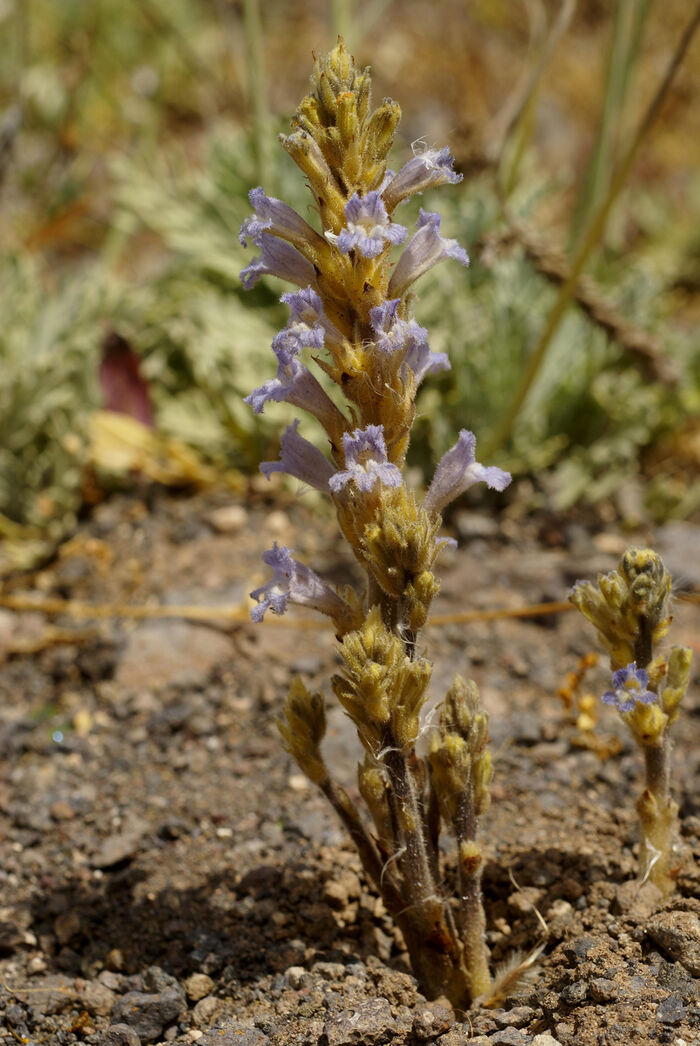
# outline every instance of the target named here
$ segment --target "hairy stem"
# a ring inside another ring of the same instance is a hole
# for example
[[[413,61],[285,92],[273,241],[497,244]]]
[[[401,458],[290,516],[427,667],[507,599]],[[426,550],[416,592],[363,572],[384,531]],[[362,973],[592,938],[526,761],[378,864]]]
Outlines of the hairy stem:
[[[483,866],[483,857],[480,848],[476,842],[477,819],[470,787],[461,797],[454,823],[454,828],[459,847],[459,875],[462,943],[464,947],[464,961],[469,974],[473,998],[489,993],[492,983],[489,965],[489,953],[486,943],[486,924],[481,885]]]
[[[645,746],[644,750],[645,768],[645,788],[637,803],[642,835],[641,868],[643,880],[649,879],[659,887],[664,894],[670,894],[676,885],[670,874],[670,863],[673,838],[679,807],[670,794],[670,741],[666,735],[658,745]]]
[[[407,937],[406,944],[422,990],[431,998],[446,994],[455,1006],[467,1006],[471,1000],[470,980],[462,960],[462,952],[451,911],[441,895],[433,870],[436,866],[436,858],[431,855],[425,827],[423,804],[419,796],[416,782],[405,753],[396,749],[387,737],[388,750],[385,761],[392,785],[391,794],[401,841],[406,851],[401,863],[405,881],[404,892],[408,899],[407,914],[414,929],[416,951]]]
[[[364,870],[381,894],[389,911],[395,916],[405,905],[393,872],[385,867],[375,843],[362,822],[356,808],[344,789],[328,776],[319,786],[321,790],[335,810],[355,845],[360,856]]]
[[[635,655],[635,661],[637,668],[646,668],[653,656],[653,634],[651,626],[646,615],[640,615],[638,621],[638,630],[635,639],[634,651]]]

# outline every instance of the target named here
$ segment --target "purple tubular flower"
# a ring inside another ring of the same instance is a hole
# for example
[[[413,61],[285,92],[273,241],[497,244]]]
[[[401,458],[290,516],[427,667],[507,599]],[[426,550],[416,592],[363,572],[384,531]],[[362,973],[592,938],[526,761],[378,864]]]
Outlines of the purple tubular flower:
[[[311,325],[317,323],[323,314],[323,306],[321,296],[310,286],[298,292],[289,292],[282,295],[280,301],[290,307],[290,322],[301,322]]]
[[[260,186],[249,191],[249,200],[255,211],[254,217],[243,220],[238,238],[245,248],[250,238],[257,247],[262,247],[262,233],[267,232],[298,247],[305,244],[322,243],[322,237],[295,211],[281,200],[266,195]]]
[[[343,336],[325,315],[321,299],[311,285],[298,292],[285,293],[281,297],[281,302],[288,305],[290,309],[290,323],[304,324],[315,329],[319,327],[323,330],[325,347],[340,348],[345,344]]]
[[[345,206],[346,227],[338,234],[326,233],[327,239],[346,254],[356,249],[364,258],[373,258],[381,254],[387,245],[402,243],[406,238],[408,231],[405,227],[391,222],[380,194],[376,189],[360,198],[356,192]]]
[[[346,468],[334,474],[329,481],[329,488],[334,493],[340,493],[352,480],[360,491],[367,493],[373,489],[377,481],[386,486],[399,486],[403,480],[398,467],[388,462],[382,425],[370,425],[363,429],[356,429],[352,432],[343,435]]]
[[[291,245],[268,233],[260,233],[261,255],[251,261],[249,265],[241,271],[240,276],[244,289],[250,290],[263,275],[272,275],[302,287],[317,285],[314,266]]]
[[[645,704],[653,704],[656,700],[656,695],[647,689],[649,680],[647,671],[643,668],[637,669],[636,663],[632,662],[625,667],[616,671],[613,675],[613,690],[605,692],[602,696],[603,703],[613,705],[621,712],[629,712],[634,708],[636,701]]]
[[[389,294],[401,297],[412,283],[443,258],[452,258],[467,267],[469,263],[468,253],[453,239],[446,239],[440,236],[441,216],[435,212],[427,212],[421,209],[416,225],[418,231],[414,234],[401,255],[391,278],[388,289]]]
[[[288,602],[309,606],[331,617],[342,616],[348,609],[347,605],[328,584],[323,581],[316,573],[293,557],[289,548],[279,545],[275,542],[273,548],[263,553],[263,561],[274,570],[272,581],[250,593],[251,597],[259,603],[251,611],[251,617],[254,622],[261,622],[267,609],[276,614],[282,614],[286,611]]]
[[[262,413],[267,401],[284,401],[305,410],[318,419],[326,430],[330,431],[345,422],[344,417],[314,376],[297,357],[303,347],[320,349],[323,345],[324,331],[319,325],[312,327],[302,323],[293,323],[275,336],[272,346],[278,360],[278,369],[276,377],[267,381],[245,398],[245,402],[250,404],[256,414]]]
[[[378,349],[385,352],[404,351],[404,363],[414,374],[418,385],[427,373],[450,369],[450,363],[446,353],[431,353],[427,339],[427,331],[414,320],[405,321],[397,317],[397,310],[401,299],[391,299],[370,310],[370,321],[377,335],[376,344]]]
[[[456,444],[444,454],[436,469],[434,477],[425,497],[424,508],[429,512],[440,513],[445,506],[477,482],[486,482],[491,489],[502,491],[511,482],[511,474],[496,467],[485,467],[475,460],[476,438],[472,432],[462,429]]]
[[[292,476],[310,486],[327,493],[329,488],[329,481],[334,475],[333,467],[323,454],[308,441],[296,433],[300,421],[296,420],[287,427],[281,439],[281,456],[279,462],[261,462],[260,471],[269,479],[273,472],[282,472]]]
[[[427,149],[420,153],[416,153],[391,180],[383,192],[383,199],[388,209],[392,210],[407,197],[421,193],[426,189],[447,183],[456,184],[464,177],[453,169],[454,158],[447,147],[440,149]]]

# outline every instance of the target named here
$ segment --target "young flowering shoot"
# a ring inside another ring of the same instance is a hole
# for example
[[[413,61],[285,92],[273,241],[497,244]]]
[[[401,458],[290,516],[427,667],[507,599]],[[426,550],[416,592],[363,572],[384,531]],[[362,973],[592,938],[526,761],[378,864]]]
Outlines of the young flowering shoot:
[[[370,321],[376,335],[375,343],[378,350],[388,353],[403,352],[403,364],[412,371],[415,377],[418,386],[427,374],[451,368],[447,353],[434,353],[430,350],[427,338],[427,331],[414,320],[405,320],[396,315],[401,300],[397,298],[386,301],[370,310]]]
[[[472,432],[462,429],[456,444],[444,454],[436,469],[435,474],[425,498],[424,505],[427,512],[441,513],[444,507],[476,483],[485,482],[489,488],[501,491],[505,489],[511,481],[511,474],[495,466],[485,467],[475,460],[476,437]]]
[[[490,786],[493,774],[491,757],[488,747],[488,715],[480,709],[478,688],[474,682],[457,675],[447,694],[440,716],[439,728],[431,737],[429,759],[431,770],[431,786],[445,823],[451,826],[459,846],[458,870],[464,947],[474,996],[488,993],[491,987],[488,950],[485,939],[485,915],[481,898],[483,855],[477,840],[478,821],[490,804]]]
[[[692,657],[692,652],[689,648],[674,646],[669,653],[666,684],[660,693],[660,704],[671,725],[678,717],[681,702],[687,691],[690,680]]]
[[[641,833],[640,872],[643,881],[650,879],[666,896],[675,890],[672,850],[678,829],[678,806],[671,794],[671,749],[670,728],[677,718],[690,678],[691,650],[673,646],[667,659],[655,651],[655,646],[667,633],[671,619],[670,608],[671,578],[658,554],[649,548],[630,547],[623,555],[617,570],[597,577],[597,582],[578,581],[570,596],[571,601],[595,627],[610,656],[614,687],[602,696],[603,702],[613,705],[623,714],[624,720],[644,758],[644,787],[637,803]]]
[[[403,642],[383,622],[379,606],[373,606],[360,627],[346,634],[340,648],[344,663],[342,673],[332,677],[333,690],[348,714],[356,724],[362,742],[369,754],[377,758],[390,737],[392,745],[403,748],[413,743],[418,735],[420,710],[425,700],[425,693],[433,668],[425,658],[408,658]]]
[[[467,252],[453,239],[443,238],[440,234],[441,216],[435,212],[428,212],[421,209],[416,225],[418,231],[414,234],[401,255],[389,283],[388,291],[391,296],[402,297],[406,291],[418,278],[443,259],[451,258],[466,266],[470,265]]]
[[[379,192],[373,191],[362,197],[355,193],[346,204],[345,211],[346,227],[337,235],[331,232],[326,232],[326,238],[345,255],[355,249],[363,258],[376,258],[390,245],[402,243],[406,238],[408,231],[405,227],[392,222]]]
[[[273,579],[249,594],[259,604],[250,611],[253,622],[261,622],[268,609],[277,615],[285,614],[288,603],[308,606],[336,620],[347,618],[351,613],[349,605],[326,583],[312,570],[294,558],[290,549],[275,542],[273,548],[263,553],[263,561],[273,569]]]
[[[443,184],[456,184],[462,180],[462,174],[455,172],[453,168],[454,158],[447,147],[440,149],[426,149],[421,152],[414,149],[414,155],[388,183],[382,194],[388,211],[392,212],[398,204],[407,198]]]
[[[327,778],[328,774],[320,750],[320,744],[326,732],[325,701],[320,693],[310,693],[299,676],[292,682],[281,717],[276,721],[283,740],[283,746],[313,783],[320,784]]]
[[[309,248],[317,250],[324,247],[323,239],[299,214],[281,200],[266,195],[261,186],[249,191],[249,200],[255,211],[254,216],[243,221],[239,234],[239,241],[245,248],[250,238],[257,247],[263,246],[263,233],[267,233],[286,241],[303,251]]]
[[[643,668],[637,669],[633,661],[624,668],[620,669],[613,674],[613,689],[604,693],[602,697],[603,703],[613,705],[621,712],[630,712],[635,706],[636,702],[651,704],[657,700],[656,695],[647,689],[649,679],[647,671]]]
[[[259,236],[261,255],[251,261],[249,265],[240,272],[240,279],[245,290],[252,289],[262,276],[272,275],[302,287],[316,286],[316,273],[313,265],[288,243],[268,233],[263,232]]]
[[[616,571],[599,575],[596,582],[578,581],[569,594],[569,599],[594,626],[611,659],[612,667],[616,670],[632,662],[650,671],[654,685],[658,682],[651,667],[653,645],[666,635],[670,624],[669,602],[671,589],[671,578],[660,557],[652,549],[631,546],[624,554]]]
[[[328,493],[329,482],[334,475],[334,468],[321,452],[308,441],[299,435],[297,431],[299,423],[298,419],[286,428],[281,440],[281,457],[279,462],[261,462],[260,471],[269,479],[272,473],[277,472],[285,473],[316,489]]]
[[[351,481],[360,492],[367,493],[373,490],[377,482],[389,487],[396,487],[402,484],[402,477],[400,469],[388,461],[382,426],[370,425],[363,429],[356,429],[351,433],[343,434],[343,445],[345,457],[345,468],[331,477],[328,485],[333,494],[340,494]]]

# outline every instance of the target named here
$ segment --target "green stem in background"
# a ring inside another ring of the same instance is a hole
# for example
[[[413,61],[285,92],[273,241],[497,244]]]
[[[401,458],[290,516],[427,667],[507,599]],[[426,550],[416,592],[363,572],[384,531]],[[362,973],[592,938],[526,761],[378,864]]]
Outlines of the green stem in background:
[[[494,124],[495,146],[499,167],[498,177],[504,196],[508,197],[516,183],[519,167],[532,131],[539,90],[544,73],[560,39],[568,27],[576,7],[576,0],[564,0],[556,20],[549,34],[539,45],[539,53],[523,84],[516,89],[499,113]],[[508,165],[505,158],[506,145],[512,133],[513,145],[507,151],[511,154]],[[544,36],[544,31],[533,32],[532,36]]]
[[[356,11],[352,0],[331,0],[331,29],[334,40],[339,36],[343,37],[348,50],[352,53],[369,34],[390,5],[392,0],[366,0]]]
[[[21,82],[29,61],[29,0],[15,0],[14,10],[15,14],[16,56],[15,88],[16,100],[21,101]]]
[[[619,141],[627,92],[638,53],[642,30],[651,5],[651,0],[640,0],[636,3],[631,3],[627,0],[617,0],[600,122],[594,148],[583,179],[581,191],[572,222],[572,243],[574,247],[579,243],[591,213],[597,207],[609,188],[616,147]]]
[[[331,0],[331,29],[333,41],[341,37],[345,42],[346,46],[351,53],[356,41],[353,29],[353,19],[352,0]]]
[[[267,104],[267,83],[265,73],[263,55],[263,38],[259,5],[258,0],[244,0],[243,9],[243,16],[248,79],[248,102],[251,120],[251,138],[256,167],[256,177],[259,184],[265,184],[274,193],[274,173],[271,150],[273,136],[268,133],[269,116]]]
[[[606,197],[594,216],[581,245],[573,260],[568,278],[562,286],[546,325],[537,342],[510,408],[490,439],[485,440],[484,456],[490,458],[509,441],[513,428],[543,362],[550,344],[568,308],[580,277],[594,247],[599,243],[612,208],[625,184],[643,141],[658,115],[669,89],[700,23],[700,2],[698,2],[693,15],[683,33],[662,80],[621,162],[615,171]]]

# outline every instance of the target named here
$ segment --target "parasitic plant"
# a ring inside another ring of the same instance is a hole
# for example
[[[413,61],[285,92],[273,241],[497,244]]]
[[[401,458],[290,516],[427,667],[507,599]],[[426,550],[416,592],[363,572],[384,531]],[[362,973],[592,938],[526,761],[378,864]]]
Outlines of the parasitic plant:
[[[303,438],[296,420],[282,435],[280,461],[261,464],[262,473],[284,472],[330,496],[342,531],[367,579],[362,591],[335,589],[277,544],[263,556],[274,578],[254,593],[253,620],[285,611],[290,602],[311,606],[332,619],[343,667],[332,680],[332,690],[357,729],[365,755],[358,769],[359,792],[368,809],[365,816],[331,774],[320,749],[325,730],[324,698],[294,681],[279,726],[286,749],[329,800],[355,843],[365,870],[402,933],[422,990],[430,997],[445,995],[460,1009],[492,992],[481,892],[482,854],[477,837],[478,821],[488,806],[491,775],[487,715],[481,710],[476,685],[457,676],[447,695],[425,758],[415,751],[433,665],[418,650],[418,639],[439,586],[433,570],[446,541],[438,536],[444,507],[478,481],[501,492],[510,481],[509,473],[476,462],[474,435],[465,429],[439,463],[427,493],[421,500],[405,483],[403,472],[415,411],[416,390],[427,375],[450,367],[447,355],[430,351],[426,332],[411,315],[413,285],[420,276],[444,258],[468,265],[466,250],[440,234],[440,214],[421,210],[413,235],[393,218],[403,202],[429,188],[461,181],[447,149],[417,151],[397,174],[387,170],[387,157],[400,117],[399,105],[388,99],[372,110],[369,70],[358,71],[340,39],[335,50],[315,62],[311,93],[302,100],[282,145],[305,175],[314,200],[317,228],[259,187],[249,193],[255,214],[241,226],[242,243],[252,242],[261,252],[241,274],[246,289],[267,273],[285,279],[300,288],[281,297],[290,310],[289,324],[272,341],[278,372],[246,399],[258,414],[270,400],[290,403],[318,419],[328,438],[327,455]],[[455,835],[458,861],[457,898],[446,896],[439,838],[442,826]],[[315,366],[337,385],[340,395],[332,398],[312,371]],[[396,261],[391,252],[405,243]]]
[[[671,578],[660,557],[651,549],[631,547],[623,555],[617,570],[598,577],[597,582],[579,581],[569,596],[579,611],[594,625],[609,656],[612,672],[612,689],[603,694],[602,701],[617,708],[644,756],[645,785],[637,803],[641,834],[640,872],[643,881],[651,880],[667,895],[675,889],[671,861],[679,808],[670,793],[671,727],[678,717],[680,705],[689,684],[692,653],[688,648],[673,646],[667,657],[656,652],[657,643],[667,634],[671,621],[670,609]]]

